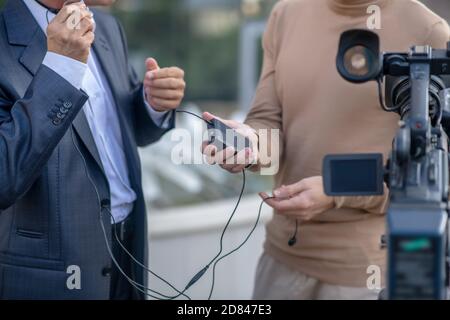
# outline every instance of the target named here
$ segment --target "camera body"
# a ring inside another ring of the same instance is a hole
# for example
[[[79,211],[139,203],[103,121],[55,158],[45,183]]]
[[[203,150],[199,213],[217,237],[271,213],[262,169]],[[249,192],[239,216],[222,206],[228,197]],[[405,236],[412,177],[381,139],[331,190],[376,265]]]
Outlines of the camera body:
[[[399,113],[399,126],[386,167],[383,167],[382,154],[330,155],[324,159],[323,175],[325,194],[336,196],[348,196],[381,195],[385,182],[389,189],[390,202],[387,214],[387,244],[388,250],[387,299],[445,299],[447,283],[448,229],[448,219],[449,165],[447,132],[450,132],[450,85],[445,82],[450,73],[450,41],[447,49],[435,50],[428,46],[414,46],[409,53],[379,53],[379,38],[375,33],[364,30],[351,30],[342,34],[337,57],[337,68],[342,77],[353,83],[362,83],[373,80],[379,83],[380,103],[385,111]],[[385,88],[386,98],[382,98],[383,80],[385,80]]]

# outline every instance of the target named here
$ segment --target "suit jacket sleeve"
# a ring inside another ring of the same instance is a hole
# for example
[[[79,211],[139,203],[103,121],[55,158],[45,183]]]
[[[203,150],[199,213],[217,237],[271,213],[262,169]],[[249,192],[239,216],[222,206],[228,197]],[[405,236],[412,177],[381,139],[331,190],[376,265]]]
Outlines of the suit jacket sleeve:
[[[70,126],[75,117],[88,99],[87,95],[74,87],[63,78],[46,66],[41,65],[22,99],[15,101],[9,98],[5,89],[7,86],[0,83],[0,210],[8,208],[30,188],[42,171],[56,147]]]
[[[170,122],[167,128],[162,128],[155,124],[146,108],[149,108],[145,103],[143,93],[143,83],[138,77],[134,69],[127,60],[129,72],[130,87],[132,88],[133,104],[134,133],[137,145],[141,147],[146,146],[159,140],[165,133],[173,128],[175,124],[175,118],[174,111],[168,112],[166,116],[170,117]],[[119,22],[117,21],[126,58],[128,59],[128,46],[126,36],[123,28]]]

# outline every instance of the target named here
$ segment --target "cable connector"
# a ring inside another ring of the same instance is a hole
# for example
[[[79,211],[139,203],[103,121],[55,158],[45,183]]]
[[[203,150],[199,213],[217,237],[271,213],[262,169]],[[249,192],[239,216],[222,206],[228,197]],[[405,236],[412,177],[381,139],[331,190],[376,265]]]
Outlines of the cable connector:
[[[186,291],[199,280],[200,280],[207,271],[209,269],[210,265],[208,265],[205,267],[196,274],[190,281],[186,287],[185,290]]]

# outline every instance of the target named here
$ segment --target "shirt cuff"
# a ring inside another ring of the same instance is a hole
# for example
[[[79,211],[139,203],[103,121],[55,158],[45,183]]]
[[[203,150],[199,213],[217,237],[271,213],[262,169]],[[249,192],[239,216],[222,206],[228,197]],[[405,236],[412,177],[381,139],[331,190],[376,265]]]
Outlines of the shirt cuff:
[[[87,64],[81,62],[71,58],[52,52],[47,52],[42,63],[46,66],[51,69],[66,80],[73,86],[79,90],[82,88],[82,82],[88,67]]]
[[[142,91],[143,93],[143,97],[146,108],[150,117],[156,125],[162,129],[168,129],[170,125],[170,122],[172,115],[166,115],[170,112],[169,111],[165,111],[161,112],[155,110],[147,101],[146,96],[144,88]]]

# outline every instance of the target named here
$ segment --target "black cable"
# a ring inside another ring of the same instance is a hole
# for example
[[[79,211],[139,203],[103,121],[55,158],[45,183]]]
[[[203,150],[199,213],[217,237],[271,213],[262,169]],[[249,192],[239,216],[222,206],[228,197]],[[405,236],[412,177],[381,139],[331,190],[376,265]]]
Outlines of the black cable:
[[[291,238],[289,239],[288,244],[290,247],[294,246],[297,242],[298,226],[298,219],[295,219],[295,230]]]
[[[166,284],[175,291],[182,296],[183,296],[189,300],[192,300],[189,296],[180,291],[169,282],[154,272],[136,259],[126,248],[120,240],[118,236],[117,231],[116,225],[114,217],[109,209],[107,209],[113,222],[114,236],[119,245],[123,250],[135,263],[154,276]],[[159,294],[164,297],[170,299],[174,298],[173,297],[158,293]]]
[[[59,13],[60,9],[53,8],[48,6],[41,1],[39,0],[35,0],[40,6],[47,10],[48,13],[49,11],[56,15]]]
[[[223,240],[225,233],[229,226],[231,222],[231,221],[235,214],[242,198],[243,194],[246,184],[246,179],[245,170],[242,170],[243,181],[241,190],[239,196],[238,200],[233,211],[228,220],[227,223],[222,232],[220,240],[220,249],[216,256],[212,259],[209,265],[220,256],[223,251]]]
[[[212,296],[215,284],[215,272],[217,264],[222,260],[231,255],[242,248],[247,242],[250,238],[256,229],[259,223],[261,216],[262,207],[263,205],[267,200],[275,198],[276,197],[269,197],[267,198],[262,200],[260,205],[259,208],[257,218],[253,227],[247,236],[241,244],[234,249],[225,254],[216,261],[214,262],[212,274],[212,284],[210,290],[209,297],[208,295],[208,300],[210,300]]]
[[[441,124],[443,115],[443,108],[442,108],[439,95],[437,93],[430,90],[430,94],[431,96],[434,100],[436,104],[435,107],[437,110],[436,109],[436,114],[434,115],[436,119],[436,125],[438,126]]]
[[[219,251],[213,259],[191,279],[188,284],[182,292],[184,293],[186,291],[197,282],[201,279],[208,270],[210,266],[214,263],[213,269],[215,268],[216,260],[220,256],[223,251],[223,242],[224,236],[234,216],[241,201],[246,185],[246,181],[245,170],[242,170],[243,177],[243,181],[241,190],[236,204],[221,234]],[[222,260],[223,258],[218,259]],[[253,231],[249,234],[253,233]],[[214,277],[213,280],[214,282]]]
[[[123,270],[115,258],[113,253],[110,247],[105,228],[102,218],[102,211],[100,211],[100,221],[106,246],[111,259],[119,271],[132,286],[137,290],[149,297],[153,298],[157,300],[164,300],[159,297],[157,297],[146,292],[149,291],[162,296],[165,297],[165,295],[159,293],[146,287],[146,286],[139,284],[130,278]],[[144,288],[146,291],[142,290],[140,287]]]
[[[380,105],[384,111],[389,112],[394,112],[398,111],[398,107],[397,106],[392,108],[387,107],[385,103],[385,99],[383,93],[382,84],[383,86],[383,80],[381,76],[377,78],[378,91],[379,101]]]
[[[211,297],[214,287],[215,267],[219,261],[230,255],[241,248],[248,240],[255,230],[260,217],[261,207],[265,200],[261,204],[256,224],[242,244],[234,250],[219,258],[223,250],[223,242],[224,236],[240,204],[246,185],[246,181],[245,170],[242,170],[243,178],[242,187],[236,204],[221,234],[219,251],[213,259],[190,280],[183,291],[180,291],[164,279],[152,271],[140,262],[127,250],[118,237],[114,218],[110,210],[107,210],[112,219],[115,237],[121,247],[134,262],[168,285],[178,293],[178,295],[170,296],[160,293],[136,282],[127,275],[120,266],[115,258],[113,253],[110,247],[102,217],[102,210],[100,196],[96,187],[88,171],[86,160],[76,144],[72,133],[72,141],[76,149],[82,158],[87,176],[96,193],[100,209],[100,221],[107,249],[111,259],[119,271],[134,288],[149,297],[159,300],[165,300],[148,293],[147,291],[158,295],[169,300],[174,300],[181,296],[183,296],[191,300],[191,298],[185,294],[187,290],[202,278],[212,264],[214,263],[213,270],[214,274],[212,288],[210,292]],[[204,121],[209,124],[210,122],[191,112],[182,110],[178,110],[175,112],[190,114]],[[141,289],[142,287],[145,291]]]
[[[183,113],[191,115],[198,118],[208,124],[211,124],[211,122],[196,114],[192,112],[184,110],[176,110],[176,113]]]

